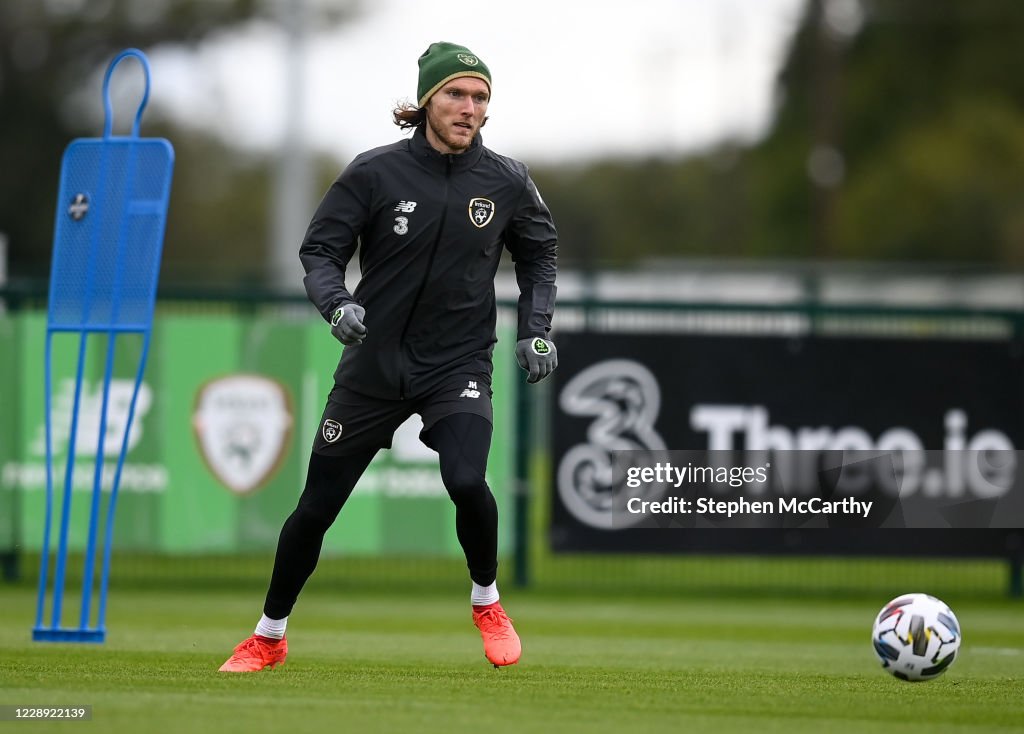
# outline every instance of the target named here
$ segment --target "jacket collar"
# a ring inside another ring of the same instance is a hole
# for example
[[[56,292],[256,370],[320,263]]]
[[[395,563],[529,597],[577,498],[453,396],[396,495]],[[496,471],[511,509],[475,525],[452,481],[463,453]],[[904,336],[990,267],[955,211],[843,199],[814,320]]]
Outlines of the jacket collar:
[[[424,128],[421,124],[415,131],[409,142],[410,150],[420,163],[429,169],[445,173],[450,163],[452,172],[470,169],[478,162],[483,152],[482,136],[479,132],[474,138],[469,149],[460,154],[443,154],[435,150],[427,141]]]

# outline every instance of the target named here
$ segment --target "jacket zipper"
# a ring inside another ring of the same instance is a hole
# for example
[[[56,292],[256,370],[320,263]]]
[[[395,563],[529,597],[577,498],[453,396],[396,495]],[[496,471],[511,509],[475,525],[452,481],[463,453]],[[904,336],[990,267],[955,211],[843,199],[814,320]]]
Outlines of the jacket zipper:
[[[406,391],[407,359],[405,349],[406,336],[414,314],[427,284],[434,259],[442,238],[447,217],[449,182],[453,165],[453,155],[449,153],[446,157],[446,165],[442,214],[437,235],[433,243],[428,259],[423,278],[414,298],[412,306],[400,336],[400,353],[403,363],[400,375],[400,399],[405,399]]]

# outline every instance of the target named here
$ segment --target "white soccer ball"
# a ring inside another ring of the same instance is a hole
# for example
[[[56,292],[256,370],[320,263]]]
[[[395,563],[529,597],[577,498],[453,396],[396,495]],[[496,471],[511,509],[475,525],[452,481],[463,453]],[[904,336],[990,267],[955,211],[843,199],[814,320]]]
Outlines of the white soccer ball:
[[[961,643],[960,625],[955,615],[945,603],[935,597],[921,593],[900,595],[884,606],[875,619],[872,634],[873,646],[885,670],[901,680],[914,682],[931,680],[939,676],[954,663]]]

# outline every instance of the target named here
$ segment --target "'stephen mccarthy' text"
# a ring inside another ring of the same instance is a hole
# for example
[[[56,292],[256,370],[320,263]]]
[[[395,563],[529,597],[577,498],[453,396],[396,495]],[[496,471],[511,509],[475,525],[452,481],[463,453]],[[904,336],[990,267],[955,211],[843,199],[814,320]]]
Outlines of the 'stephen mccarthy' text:
[[[730,518],[739,515],[773,515],[777,514],[814,515],[858,515],[867,519],[874,503],[849,497],[838,500],[827,500],[816,497],[801,499],[790,497],[780,497],[773,500],[759,500],[753,501],[742,498],[735,500],[718,500],[702,497],[691,500],[677,497],[672,497],[656,501],[649,501],[634,497],[629,499],[626,504],[627,511],[632,514],[716,515]]]

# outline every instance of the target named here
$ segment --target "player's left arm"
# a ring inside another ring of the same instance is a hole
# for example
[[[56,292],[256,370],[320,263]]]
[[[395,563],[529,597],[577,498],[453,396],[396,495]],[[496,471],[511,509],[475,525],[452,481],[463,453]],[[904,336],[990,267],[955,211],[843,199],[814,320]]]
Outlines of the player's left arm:
[[[518,337],[516,353],[520,365],[530,373],[529,382],[536,382],[550,374],[557,365],[557,355],[554,345],[548,337],[551,327],[556,297],[557,245],[557,234],[551,214],[532,180],[527,175],[525,186],[512,219],[505,232],[505,245],[512,255],[520,294],[518,305]]]

